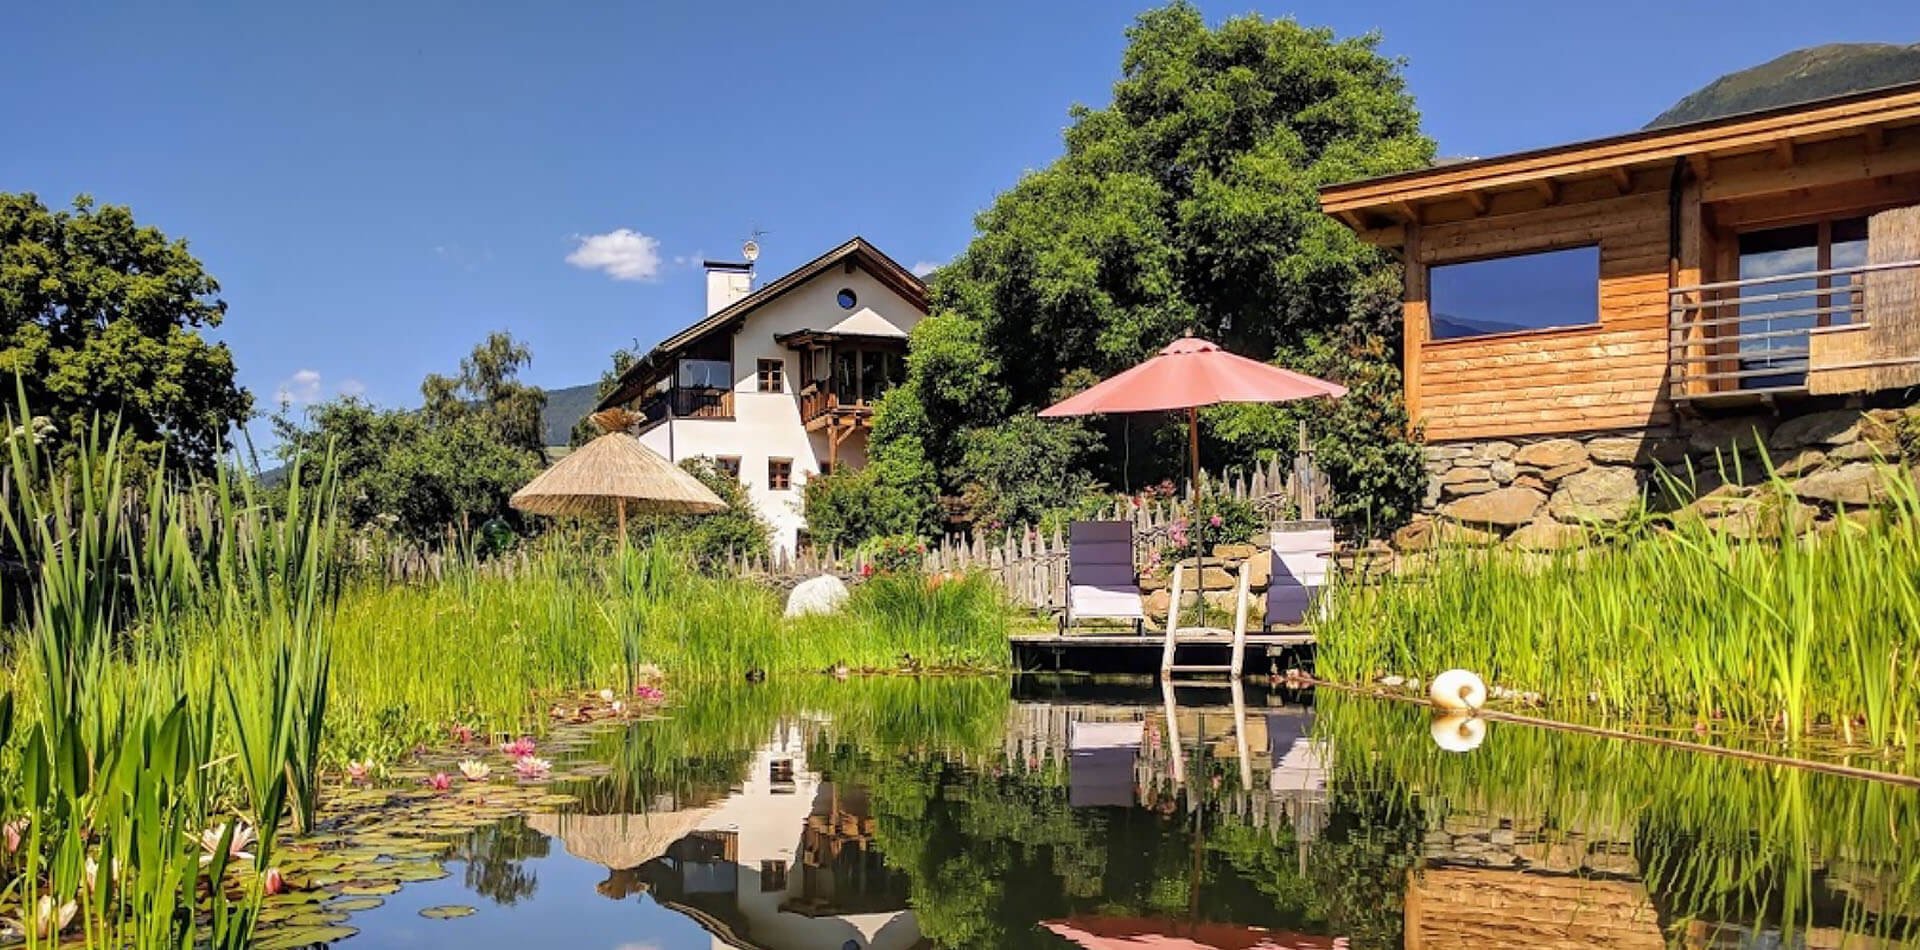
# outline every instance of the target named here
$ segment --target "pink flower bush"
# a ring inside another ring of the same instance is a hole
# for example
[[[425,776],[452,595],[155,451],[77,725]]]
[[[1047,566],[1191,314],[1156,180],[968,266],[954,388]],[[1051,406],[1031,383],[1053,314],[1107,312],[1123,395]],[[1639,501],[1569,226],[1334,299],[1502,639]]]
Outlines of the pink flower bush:
[[[1224,522],[1221,516],[1217,514],[1210,516],[1209,521],[1210,527],[1218,528],[1222,526]]]

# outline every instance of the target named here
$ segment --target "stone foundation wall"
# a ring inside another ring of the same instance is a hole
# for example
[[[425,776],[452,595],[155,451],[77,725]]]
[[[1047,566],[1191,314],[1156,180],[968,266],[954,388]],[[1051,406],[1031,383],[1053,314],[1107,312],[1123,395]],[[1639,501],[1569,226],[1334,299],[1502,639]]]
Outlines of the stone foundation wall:
[[[1596,529],[1650,513],[1699,518],[1742,536],[1776,535],[1787,525],[1796,533],[1832,521],[1843,507],[1851,512],[1867,509],[1884,496],[1885,469],[1874,460],[1902,463],[1902,433],[1920,432],[1920,406],[1890,408],[1828,409],[1791,414],[1743,416],[1701,421],[1662,432],[1615,432],[1566,437],[1439,443],[1425,447],[1428,484],[1423,513],[1394,535],[1399,551],[1420,551],[1439,544],[1504,545],[1531,551],[1549,551],[1583,544]],[[1796,498],[1785,503],[1767,487],[1761,444],[1776,474],[1791,484]],[[1676,493],[1661,471],[1688,486]]]

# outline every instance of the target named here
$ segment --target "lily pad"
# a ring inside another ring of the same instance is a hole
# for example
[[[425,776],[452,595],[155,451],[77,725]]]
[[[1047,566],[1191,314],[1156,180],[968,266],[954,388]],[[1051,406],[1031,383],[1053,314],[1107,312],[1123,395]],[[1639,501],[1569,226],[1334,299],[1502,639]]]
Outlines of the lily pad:
[[[357,928],[337,925],[311,927],[291,927],[274,930],[259,937],[254,944],[255,950],[293,950],[316,944],[331,943],[351,937],[359,932]]]
[[[351,913],[374,909],[383,905],[385,901],[379,897],[365,896],[367,897],[343,897],[334,899],[325,905],[327,910],[346,913]]]
[[[342,886],[340,890],[341,894],[347,896],[385,896],[397,893],[400,889],[399,883],[390,880],[380,881],[363,881],[350,882]]]
[[[476,908],[465,905],[439,905],[422,909],[419,913],[423,918],[439,920],[459,918],[470,916],[476,913]]]

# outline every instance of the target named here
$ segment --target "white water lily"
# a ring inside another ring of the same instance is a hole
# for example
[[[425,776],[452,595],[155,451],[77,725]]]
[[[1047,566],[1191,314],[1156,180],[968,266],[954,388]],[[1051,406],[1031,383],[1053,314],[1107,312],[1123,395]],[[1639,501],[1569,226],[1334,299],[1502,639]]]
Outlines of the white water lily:
[[[604,688],[599,691],[598,695],[602,701],[612,701],[615,694],[613,690],[609,688]]]
[[[481,781],[487,779],[491,772],[491,767],[481,761],[469,758],[460,762],[458,767],[463,776],[470,781]]]
[[[548,760],[537,758],[531,755],[525,755],[517,759],[515,763],[515,770],[521,776],[527,778],[542,778],[550,771],[551,764]]]
[[[68,901],[56,907],[53,896],[44,894],[39,900],[35,913],[34,928],[37,935],[41,937],[52,937],[65,930],[71,923],[77,914],[78,906],[75,901]]]

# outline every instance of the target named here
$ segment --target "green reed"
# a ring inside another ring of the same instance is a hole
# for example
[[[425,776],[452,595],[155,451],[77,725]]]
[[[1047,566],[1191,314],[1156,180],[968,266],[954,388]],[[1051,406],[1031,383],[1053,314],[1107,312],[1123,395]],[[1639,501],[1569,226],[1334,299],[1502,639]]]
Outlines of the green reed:
[[[6,548],[29,566],[29,582],[1,596],[0,615],[19,617],[0,639],[11,722],[0,739],[0,823],[18,831],[0,855],[0,912],[17,917],[31,947],[78,939],[88,946],[180,947],[245,945],[250,939],[265,870],[289,794],[313,800],[318,776],[286,736],[317,735],[325,708],[325,635],[318,623],[331,574],[331,500],[292,489],[284,518],[242,483],[194,480],[160,467],[136,470],[115,429],[101,423],[58,459],[25,436],[8,438],[0,478],[0,523]],[[261,656],[290,656],[274,677],[254,681],[246,672]],[[238,840],[241,814],[254,819],[257,841]],[[262,729],[251,709],[274,707],[273,727]],[[253,858],[252,868],[227,874],[241,851]]]
[[[1492,683],[1542,694],[1552,706],[1594,708],[1615,716],[1715,719],[1779,728],[1792,740],[1825,722],[1845,739],[1914,754],[1920,701],[1920,496],[1907,478],[1888,476],[1884,503],[1802,536],[1744,539],[1690,517],[1674,517],[1670,525],[1607,540],[1595,548],[1546,556],[1496,550],[1442,549],[1424,570],[1338,589],[1330,618],[1319,625],[1318,672],[1336,681],[1363,682],[1388,673],[1426,678],[1449,667],[1472,668]],[[1785,486],[1775,482],[1756,516],[1787,521],[1795,503]]]

